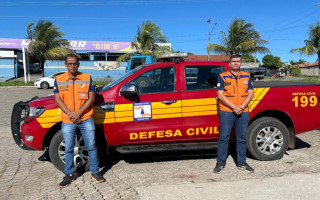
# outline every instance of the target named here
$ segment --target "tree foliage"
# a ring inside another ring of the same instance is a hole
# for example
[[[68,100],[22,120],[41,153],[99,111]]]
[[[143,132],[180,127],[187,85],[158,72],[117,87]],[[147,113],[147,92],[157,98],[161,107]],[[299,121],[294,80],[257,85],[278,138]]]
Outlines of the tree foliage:
[[[310,56],[316,54],[317,54],[318,58],[317,59],[318,63],[320,60],[320,22],[318,22],[314,25],[310,25],[309,32],[309,40],[304,40],[305,46],[298,48],[293,49],[289,52],[293,53],[298,52],[305,55]]]
[[[242,61],[245,62],[254,62],[254,57],[251,55],[245,54],[243,55],[242,56]],[[260,62],[257,58],[256,61],[256,62]]]
[[[282,63],[280,57],[271,55],[272,54],[268,54],[266,55],[262,58],[263,66],[268,68],[271,69],[276,69],[280,67],[281,67]]]
[[[142,22],[142,24],[138,26],[137,33],[135,37],[134,35],[134,41],[131,42],[131,47],[135,49],[137,51],[136,52],[124,54],[117,59],[118,62],[126,61],[130,59],[131,56],[137,53],[144,55],[149,55],[158,56],[171,51],[171,48],[167,46],[160,46],[155,43],[168,43],[168,42],[167,38],[163,35],[161,28],[156,24],[149,20]]]
[[[303,59],[299,59],[298,61],[291,60],[288,62],[292,65],[294,65],[303,64],[307,62],[307,61]]]
[[[252,23],[248,23],[243,19],[235,18],[231,23],[228,30],[227,35],[224,31],[220,31],[221,37],[221,45],[217,44],[208,44],[207,50],[212,52],[226,54],[231,54],[240,53],[244,54],[259,53],[268,53],[271,51],[267,48],[263,46],[269,43],[269,42],[260,38],[259,32],[255,30]]]
[[[27,24],[27,39],[30,39],[31,41],[28,47],[28,51],[29,51],[31,55],[39,61],[40,68],[42,69],[42,77],[44,74],[44,62],[47,60],[65,59],[64,58],[66,55],[74,52],[69,48],[69,44],[68,40],[62,38],[66,33],[59,31],[60,27],[54,25],[53,22],[45,20],[39,20],[37,24],[31,23]]]

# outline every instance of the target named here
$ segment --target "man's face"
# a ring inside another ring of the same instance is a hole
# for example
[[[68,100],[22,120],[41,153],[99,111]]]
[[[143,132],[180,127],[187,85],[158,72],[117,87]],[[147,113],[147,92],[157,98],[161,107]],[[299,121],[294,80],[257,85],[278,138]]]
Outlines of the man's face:
[[[68,57],[65,63],[65,65],[68,70],[68,72],[71,72],[69,73],[74,74],[78,72],[79,64],[77,61],[78,60],[74,57]]]
[[[232,58],[230,64],[230,68],[233,70],[239,70],[241,66],[241,58],[239,57],[237,58]]]

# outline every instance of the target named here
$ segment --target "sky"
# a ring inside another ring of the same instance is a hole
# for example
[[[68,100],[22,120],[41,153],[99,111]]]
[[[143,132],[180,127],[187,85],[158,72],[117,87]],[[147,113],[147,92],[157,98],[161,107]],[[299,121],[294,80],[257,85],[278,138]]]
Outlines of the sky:
[[[220,44],[221,35],[220,31],[227,32],[231,21],[235,18],[241,18],[253,24],[255,28],[260,34],[261,38],[270,42],[266,47],[270,49],[273,56],[279,56],[284,63],[290,60],[297,61],[302,58],[308,62],[313,62],[317,61],[317,56],[308,56],[290,53],[290,49],[304,47],[304,40],[309,39],[309,26],[320,20],[320,5],[316,6],[320,0],[198,0],[122,0],[118,1],[112,0],[103,1],[93,0],[26,0],[0,0],[0,38],[24,39],[27,34],[26,30],[27,24],[31,22],[36,23],[41,19],[50,20],[67,34],[63,38],[70,40],[131,42],[136,34],[137,28],[143,21],[150,20],[159,26],[172,45],[173,50],[198,54],[207,54],[206,49],[208,42],[208,25],[207,20],[211,17],[211,43]],[[261,61],[264,54],[258,54],[257,58]]]

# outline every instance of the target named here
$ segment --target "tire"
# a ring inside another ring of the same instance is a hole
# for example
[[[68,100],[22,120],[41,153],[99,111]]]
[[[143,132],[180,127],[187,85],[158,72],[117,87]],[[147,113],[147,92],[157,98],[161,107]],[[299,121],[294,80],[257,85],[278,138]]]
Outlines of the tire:
[[[63,136],[61,130],[55,134],[50,143],[49,148],[49,154],[51,161],[56,168],[62,172],[64,172],[65,162],[64,157],[65,153],[64,142]],[[90,165],[88,153],[83,139],[80,133],[76,136],[76,140],[74,154],[74,163],[75,169],[79,170],[88,171],[90,170]],[[104,136],[100,135],[100,134],[96,136],[96,140],[98,149],[98,154],[100,166],[101,166],[106,163],[106,159],[108,151],[108,150],[104,137]]]
[[[49,89],[49,87],[50,87],[48,82],[44,81],[42,83],[41,81],[40,87],[43,89]]]
[[[288,148],[290,138],[288,129],[282,122],[277,119],[270,117],[263,117],[256,120],[248,126],[247,139],[247,149],[250,155],[254,158],[259,160],[266,161],[275,160],[281,158]]]

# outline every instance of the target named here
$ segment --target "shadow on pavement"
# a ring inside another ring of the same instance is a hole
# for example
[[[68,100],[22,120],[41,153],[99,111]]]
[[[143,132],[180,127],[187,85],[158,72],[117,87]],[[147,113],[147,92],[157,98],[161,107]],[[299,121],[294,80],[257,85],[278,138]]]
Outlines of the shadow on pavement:
[[[312,146],[310,144],[304,141],[297,137],[296,138],[295,149],[291,149],[294,150],[305,148],[309,148]]]
[[[46,149],[42,155],[37,159],[40,161],[47,161],[51,162],[48,149]]]
[[[217,151],[216,149],[204,150],[182,151],[160,152],[144,153],[121,154],[110,148],[109,152],[109,156],[105,156],[100,159],[100,167],[104,167],[103,168],[100,173],[103,175],[104,174],[120,161],[122,160],[130,164],[150,163],[157,162],[166,162],[184,160],[210,159],[216,159],[216,155]],[[228,157],[231,156],[235,164],[237,163],[236,145],[231,142],[228,152]],[[290,149],[287,151],[298,149],[306,148],[310,148],[311,146],[310,144],[304,141],[297,137],[296,140],[296,149]],[[51,162],[50,159],[48,149],[37,159],[40,161],[47,161]],[[77,171],[81,176],[85,171],[85,168],[78,168]],[[251,158],[249,154],[247,156]]]
[[[193,151],[181,151],[163,152],[149,153],[123,154],[119,154],[119,158],[120,158],[126,162],[131,164],[142,163],[163,162],[166,162],[182,160],[186,160],[205,159],[215,159],[216,157],[216,150],[195,150]]]

